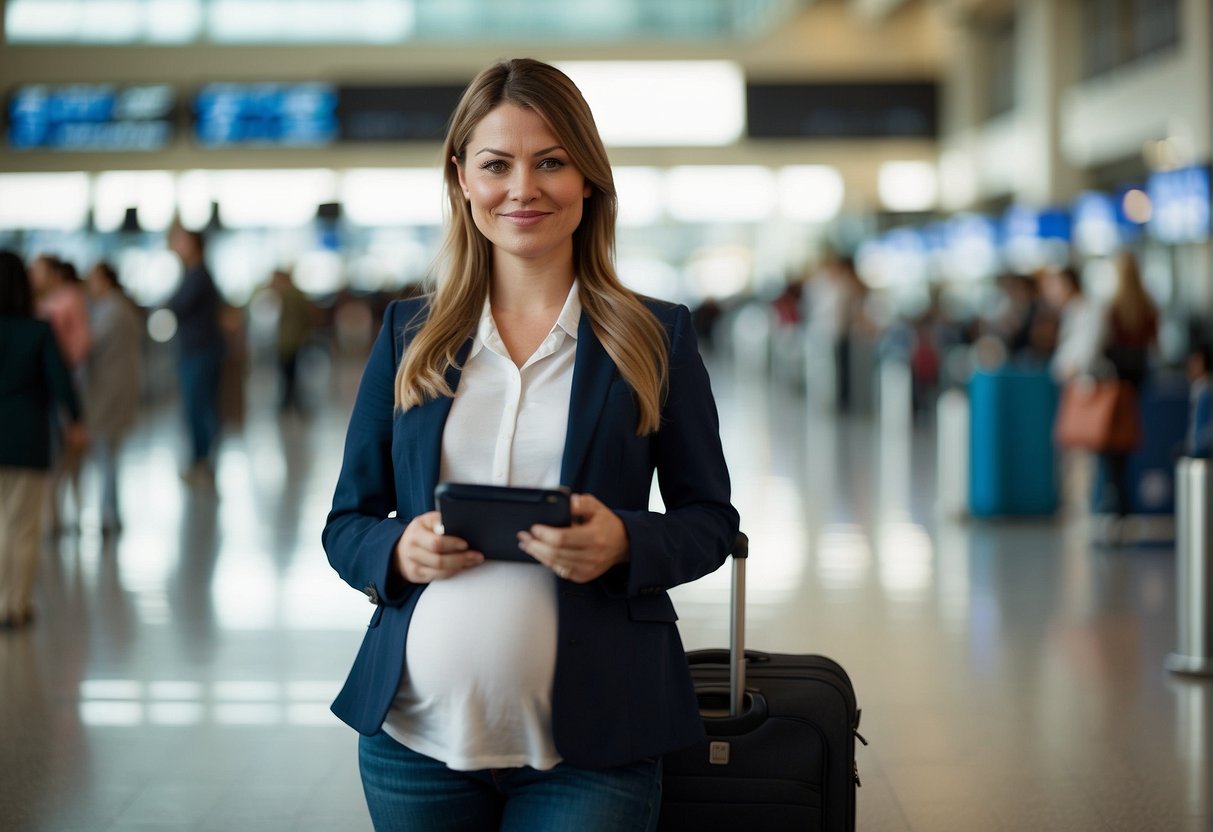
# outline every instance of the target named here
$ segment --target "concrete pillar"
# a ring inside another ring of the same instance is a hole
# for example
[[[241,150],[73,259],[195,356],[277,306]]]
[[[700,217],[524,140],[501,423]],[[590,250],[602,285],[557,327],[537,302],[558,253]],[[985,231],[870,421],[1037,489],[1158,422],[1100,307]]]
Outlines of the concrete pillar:
[[[1031,146],[1024,149],[1032,162],[1027,168],[1015,195],[1017,201],[1043,207],[1069,201],[1077,192],[1080,182],[1079,173],[1067,162],[1061,151],[1061,125],[1060,102],[1062,91],[1077,79],[1079,58],[1076,3],[1056,3],[1052,0],[1019,0],[1017,7],[1017,22],[1015,47],[1017,116],[1021,121],[1023,137]]]
[[[983,44],[972,26],[959,15],[954,15],[950,23],[950,34],[953,40],[951,59],[945,66],[941,99],[940,126],[943,137],[955,137],[978,126],[984,115],[981,105],[981,88],[982,74],[978,69],[983,56]]]
[[[1184,30],[1191,30],[1193,39],[1198,42],[1191,57],[1193,73],[1196,77],[1196,91],[1200,98],[1203,117],[1197,119],[1193,139],[1196,160],[1203,162],[1213,161],[1213,13],[1207,0],[1186,0],[1183,11]],[[1206,241],[1194,254],[1196,274],[1200,275],[1203,297],[1194,298],[1193,308],[1204,310],[1205,322],[1213,321],[1213,242]]]

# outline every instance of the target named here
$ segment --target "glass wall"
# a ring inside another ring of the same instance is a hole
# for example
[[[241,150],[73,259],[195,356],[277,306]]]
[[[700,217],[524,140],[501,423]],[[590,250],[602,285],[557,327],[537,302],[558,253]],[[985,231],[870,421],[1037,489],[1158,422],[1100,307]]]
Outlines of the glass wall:
[[[1084,76],[1089,78],[1102,74],[1179,44],[1181,28],[1180,0],[1082,0],[1082,25],[1085,35],[1082,42],[1082,63]]]

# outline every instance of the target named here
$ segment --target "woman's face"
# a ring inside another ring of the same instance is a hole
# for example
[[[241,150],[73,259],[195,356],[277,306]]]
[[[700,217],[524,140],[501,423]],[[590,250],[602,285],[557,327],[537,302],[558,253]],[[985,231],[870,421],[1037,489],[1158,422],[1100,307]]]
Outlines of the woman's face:
[[[97,268],[90,272],[86,281],[86,288],[89,294],[93,297],[100,298],[107,294],[111,287],[109,282]]]
[[[42,294],[48,291],[56,285],[58,276],[56,271],[52,264],[42,257],[34,259],[29,268],[28,273],[31,286],[36,294]]]
[[[1070,297],[1070,287],[1065,278],[1055,271],[1049,271],[1044,276],[1042,286],[1042,293],[1047,303],[1055,309],[1062,309]]]
[[[504,254],[527,261],[550,258],[572,258],[572,236],[582,220],[583,202],[592,190],[546,122],[536,112],[506,102],[493,110],[475,127],[467,144],[463,166],[453,159],[476,226],[493,245],[498,259]]]

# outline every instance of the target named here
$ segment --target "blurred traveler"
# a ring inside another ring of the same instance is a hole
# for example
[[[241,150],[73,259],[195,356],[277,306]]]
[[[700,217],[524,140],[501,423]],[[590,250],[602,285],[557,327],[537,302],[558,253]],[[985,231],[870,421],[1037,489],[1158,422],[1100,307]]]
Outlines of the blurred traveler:
[[[1033,366],[1048,367],[1057,349],[1060,338],[1060,313],[1044,299],[1044,294],[1041,290],[1045,280],[1042,276],[1033,279],[1034,289],[1039,295],[1029,328],[1026,347],[1023,353],[1024,360]]]
[[[220,374],[218,401],[219,425],[221,431],[225,428],[239,429],[243,426],[247,410],[246,389],[249,372],[248,311],[246,307],[222,302],[219,307],[219,326],[224,342]]]
[[[471,83],[453,115],[444,147],[448,221],[443,271],[431,296],[391,304],[365,369],[348,430],[343,465],[323,538],[330,564],[377,606],[354,667],[332,709],[360,733],[360,767],[372,819],[379,830],[645,830],[655,828],[660,801],[661,754],[703,740],[701,721],[667,589],[720,567],[738,531],[712,394],[687,307],[641,298],[623,287],[612,264],[617,200],[610,165],[587,104],[571,81],[556,69],[528,59],[490,66]],[[534,526],[518,534],[519,548],[535,561],[488,560],[443,530],[434,507],[434,487],[446,480],[572,489],[573,527]],[[656,468],[666,511],[648,512],[650,485]]]
[[[140,398],[142,371],[142,317],[132,301],[124,293],[115,270],[107,262],[98,262],[88,275],[87,286],[91,297],[90,322],[93,339],[87,363],[89,383],[84,396],[85,410],[92,440],[91,447],[102,477],[101,506],[101,523],[103,531],[116,531],[122,528],[118,502],[118,462],[123,441],[136,419]]]
[[[40,298],[47,294],[56,280],[55,273],[59,266],[59,257],[44,253],[33,258],[28,265],[27,273],[34,299],[35,311]]]
[[[50,323],[62,355],[67,365],[78,395],[82,395],[86,384],[85,362],[91,343],[86,294],[75,267],[70,263],[48,255],[42,255],[34,260],[31,281],[35,295],[35,316]],[[59,431],[52,429],[51,468],[48,489],[48,519],[51,530],[76,526],[74,522],[63,522],[65,499],[70,495],[77,521],[81,510],[80,472],[81,464],[80,449],[61,445]]]
[[[81,281],[75,268],[71,263],[46,255],[37,257],[30,270],[36,301],[36,317],[50,323],[54,332],[64,359],[70,370],[78,371],[82,368],[90,347],[90,335],[86,295]]]
[[[0,251],[0,628],[9,629],[25,626],[33,619],[32,596],[39,555],[39,544],[47,475],[50,464],[52,421],[66,411],[68,419],[64,445],[79,453],[87,443],[75,390],[49,323],[35,319],[32,288],[20,257],[8,251]]]
[[[933,411],[941,380],[942,350],[940,346],[936,322],[924,316],[912,323],[908,361],[911,377],[911,409],[915,417],[921,416]]]
[[[1208,342],[1197,345],[1190,351],[1186,364],[1187,375],[1190,383],[1190,413],[1184,453],[1190,457],[1209,458],[1213,444],[1213,349]]]
[[[333,300],[332,325],[335,352],[338,357],[354,358],[361,362],[368,352],[375,336],[376,319],[369,302],[365,296],[355,294],[347,288],[342,288]]]
[[[190,465],[182,475],[189,481],[206,481],[213,476],[213,453],[220,426],[219,399],[220,380],[225,350],[225,343],[219,320],[221,301],[220,294],[204,261],[204,239],[200,233],[174,225],[169,233],[169,246],[181,260],[184,271],[181,283],[166,305],[176,316],[181,400],[190,440]]]
[[[1118,379],[1127,382],[1138,392],[1148,373],[1151,352],[1156,343],[1159,324],[1157,308],[1143,285],[1136,256],[1131,251],[1121,251],[1116,258],[1116,289],[1104,313],[1103,326],[1104,336],[1102,354]],[[1111,452],[1103,455],[1111,492],[1110,510],[1118,519],[1129,515],[1131,503],[1127,452]]]
[[[1037,312],[1037,301],[1034,281],[1026,275],[1010,272],[999,275],[996,282],[999,290],[998,298],[990,313],[983,321],[984,331],[1000,339],[1005,346],[1009,356],[1016,359],[1028,357],[1031,349],[1031,335]]]
[[[868,329],[864,310],[868,289],[856,272],[853,260],[847,257],[836,257],[826,262],[810,280],[805,294],[808,310],[808,338],[820,346],[828,345],[833,357],[834,402],[839,412],[848,412],[851,407],[852,348],[857,335]]]
[[[1104,338],[1104,318],[1084,295],[1078,273],[1072,266],[1045,270],[1043,277],[1042,291],[1046,301],[1058,313],[1059,319],[1056,349],[1050,361],[1050,370],[1056,381],[1063,383],[1094,369]]]
[[[784,288],[771,302],[772,324],[770,334],[770,357],[772,377],[797,389],[805,380],[805,339],[802,317],[804,284],[808,281],[804,275],[788,275]]]
[[[278,297],[278,316],[276,336],[276,344],[280,383],[280,410],[302,412],[304,408],[298,388],[298,362],[301,351],[310,342],[317,312],[312,302],[295,284],[290,273],[282,269],[274,271],[271,277],[270,288]]]
[[[789,278],[780,294],[770,302],[774,313],[776,325],[780,327],[794,327],[801,324],[804,286],[807,281],[804,277],[795,276]]]
[[[1148,374],[1151,353],[1156,344],[1159,327],[1159,314],[1156,306],[1143,285],[1137,258],[1131,251],[1121,251],[1116,258],[1116,289],[1105,311],[1105,337],[1103,353],[1115,370],[1118,378],[1128,381],[1135,386],[1140,386]]]
[[[1054,346],[1048,364],[1049,373],[1057,384],[1064,386],[1093,371],[1102,341],[1102,316],[1092,306],[1084,295],[1078,273],[1072,266],[1046,268],[1040,274],[1041,293],[1046,305],[1040,318],[1049,321],[1049,327],[1035,327],[1034,342],[1043,347]],[[1089,485],[1078,474],[1084,467],[1074,464],[1075,458],[1071,453],[1062,457],[1062,490],[1068,494],[1078,494]],[[1065,421],[1066,401],[1064,396],[1055,423],[1055,433]]]

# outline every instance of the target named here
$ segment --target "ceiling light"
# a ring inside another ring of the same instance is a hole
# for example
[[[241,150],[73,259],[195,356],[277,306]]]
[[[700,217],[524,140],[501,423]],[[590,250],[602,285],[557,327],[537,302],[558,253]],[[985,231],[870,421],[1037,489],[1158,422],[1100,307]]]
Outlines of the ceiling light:
[[[616,146],[721,146],[734,143],[743,133],[745,105],[744,77],[739,65],[725,61],[614,61],[610,62],[571,62],[557,64],[578,86],[592,110],[599,131],[605,144]]]
[[[878,190],[880,198],[886,209],[899,212],[917,212],[930,210],[935,207],[938,195],[938,178],[934,164],[922,161],[891,161],[881,165],[878,175]]]
[[[89,205],[89,180],[86,173],[0,174],[0,230],[78,230],[86,225]]]
[[[841,210],[845,194],[845,185],[841,175],[836,168],[824,165],[803,165],[780,168],[777,175],[779,204],[782,215],[791,220],[810,223],[824,223],[833,220]]]
[[[760,222],[770,217],[776,201],[774,175],[769,169],[758,166],[687,166],[672,168],[666,175],[666,191],[668,211],[675,219],[686,222]]]

